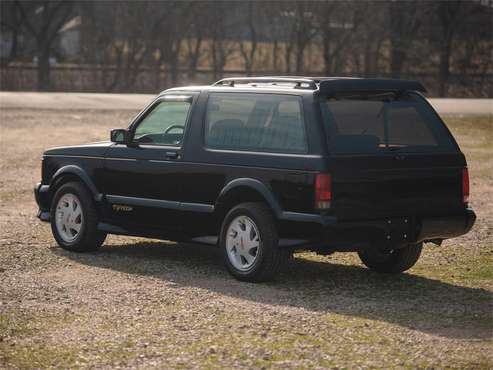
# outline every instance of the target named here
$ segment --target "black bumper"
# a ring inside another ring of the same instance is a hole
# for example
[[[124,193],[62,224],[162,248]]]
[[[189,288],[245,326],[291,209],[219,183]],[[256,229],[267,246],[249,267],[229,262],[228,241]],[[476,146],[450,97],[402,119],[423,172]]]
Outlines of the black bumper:
[[[422,220],[416,237],[417,241],[421,241],[441,239],[446,239],[460,236],[469,232],[472,228],[476,219],[476,213],[470,208],[466,208],[463,214],[451,216],[434,217],[424,218]]]
[[[342,222],[337,224],[324,227],[324,239],[329,240],[333,238],[341,240],[360,240],[365,241],[369,244],[396,246],[429,241],[439,241],[460,236],[469,232],[473,226],[476,219],[476,216],[473,210],[468,208],[459,214],[443,216],[429,217],[408,217],[392,218],[358,222],[354,223],[346,223]]]
[[[341,221],[334,217],[317,215],[312,220],[292,219],[290,223],[285,226],[283,231],[296,237],[300,234],[305,235],[310,244],[333,247],[335,250],[348,251],[358,250],[376,245],[383,246],[388,245],[389,247],[402,246],[412,243],[431,241],[439,241],[460,236],[469,232],[473,226],[477,216],[472,209],[468,208],[457,214],[431,217],[422,217],[418,216],[408,217],[392,217],[383,219],[351,221]]]
[[[50,208],[51,196],[50,189],[49,185],[42,185],[41,183],[37,183],[34,189],[34,194],[36,202],[39,208],[37,216],[40,220],[48,222],[50,219]]]

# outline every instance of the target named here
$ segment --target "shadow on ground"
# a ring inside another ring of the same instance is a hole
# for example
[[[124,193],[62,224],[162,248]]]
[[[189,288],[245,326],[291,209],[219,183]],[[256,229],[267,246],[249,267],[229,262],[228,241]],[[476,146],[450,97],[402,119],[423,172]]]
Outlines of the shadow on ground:
[[[103,246],[98,252],[87,254],[71,253],[58,248],[50,249],[55,253],[82,264],[145,276],[149,276],[172,282],[179,288],[191,286],[209,290],[220,294],[266,304],[296,307],[323,313],[334,313],[387,322],[423,332],[450,338],[491,338],[492,328],[491,306],[492,294],[484,289],[459,286],[407,273],[399,275],[385,275],[374,273],[363,267],[311,261],[298,257],[288,263],[276,281],[262,284],[249,284],[236,281],[224,269],[220,254],[216,248],[191,244],[172,244],[152,242],[141,242],[133,244]]]

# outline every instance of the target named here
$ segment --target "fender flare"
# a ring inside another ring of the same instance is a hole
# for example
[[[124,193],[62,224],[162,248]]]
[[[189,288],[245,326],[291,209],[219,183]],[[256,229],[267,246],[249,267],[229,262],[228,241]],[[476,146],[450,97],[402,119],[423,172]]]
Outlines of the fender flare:
[[[225,185],[219,194],[214,208],[218,209],[220,205],[225,198],[229,192],[239,187],[246,187],[251,189],[255,191],[261,195],[265,200],[272,210],[277,217],[281,216],[283,212],[281,207],[279,203],[272,192],[265,184],[258,180],[250,178],[236,178]]]
[[[93,196],[96,201],[100,201],[102,198],[102,193],[99,192],[88,174],[81,167],[74,165],[67,165],[58,169],[54,174],[50,183],[50,187],[56,184],[61,177],[65,175],[73,175],[79,178],[87,187]]]

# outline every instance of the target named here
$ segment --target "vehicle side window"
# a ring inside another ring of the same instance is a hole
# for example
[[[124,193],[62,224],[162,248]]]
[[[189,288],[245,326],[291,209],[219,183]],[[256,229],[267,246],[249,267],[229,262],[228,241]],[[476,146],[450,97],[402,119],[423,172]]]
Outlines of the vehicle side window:
[[[191,104],[190,102],[162,101],[156,105],[152,111],[148,113],[138,125],[135,130],[134,141],[140,143],[158,145],[172,145],[177,146],[181,145],[183,138],[186,124]]]
[[[248,151],[257,151],[291,153],[306,153],[307,149],[305,130],[302,111],[301,98],[297,96],[266,94],[230,94],[216,93],[210,95],[207,105],[206,117],[205,143],[208,148]]]

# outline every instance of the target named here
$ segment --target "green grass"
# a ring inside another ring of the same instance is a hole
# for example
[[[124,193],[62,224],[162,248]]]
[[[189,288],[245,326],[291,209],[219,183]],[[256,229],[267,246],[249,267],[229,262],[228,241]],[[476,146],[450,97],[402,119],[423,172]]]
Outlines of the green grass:
[[[461,272],[462,278],[469,281],[474,280],[479,280],[493,282],[493,254],[491,254],[471,259],[466,263]],[[493,246],[490,245],[487,249],[491,251],[493,250]]]
[[[490,156],[493,152],[493,116],[472,116],[468,117],[448,116],[443,118],[447,125],[463,150],[472,154],[476,151],[481,150],[486,150]]]
[[[33,332],[32,324],[29,320],[20,313],[16,312],[2,312],[0,315],[0,338],[13,337],[21,337],[25,336]]]

